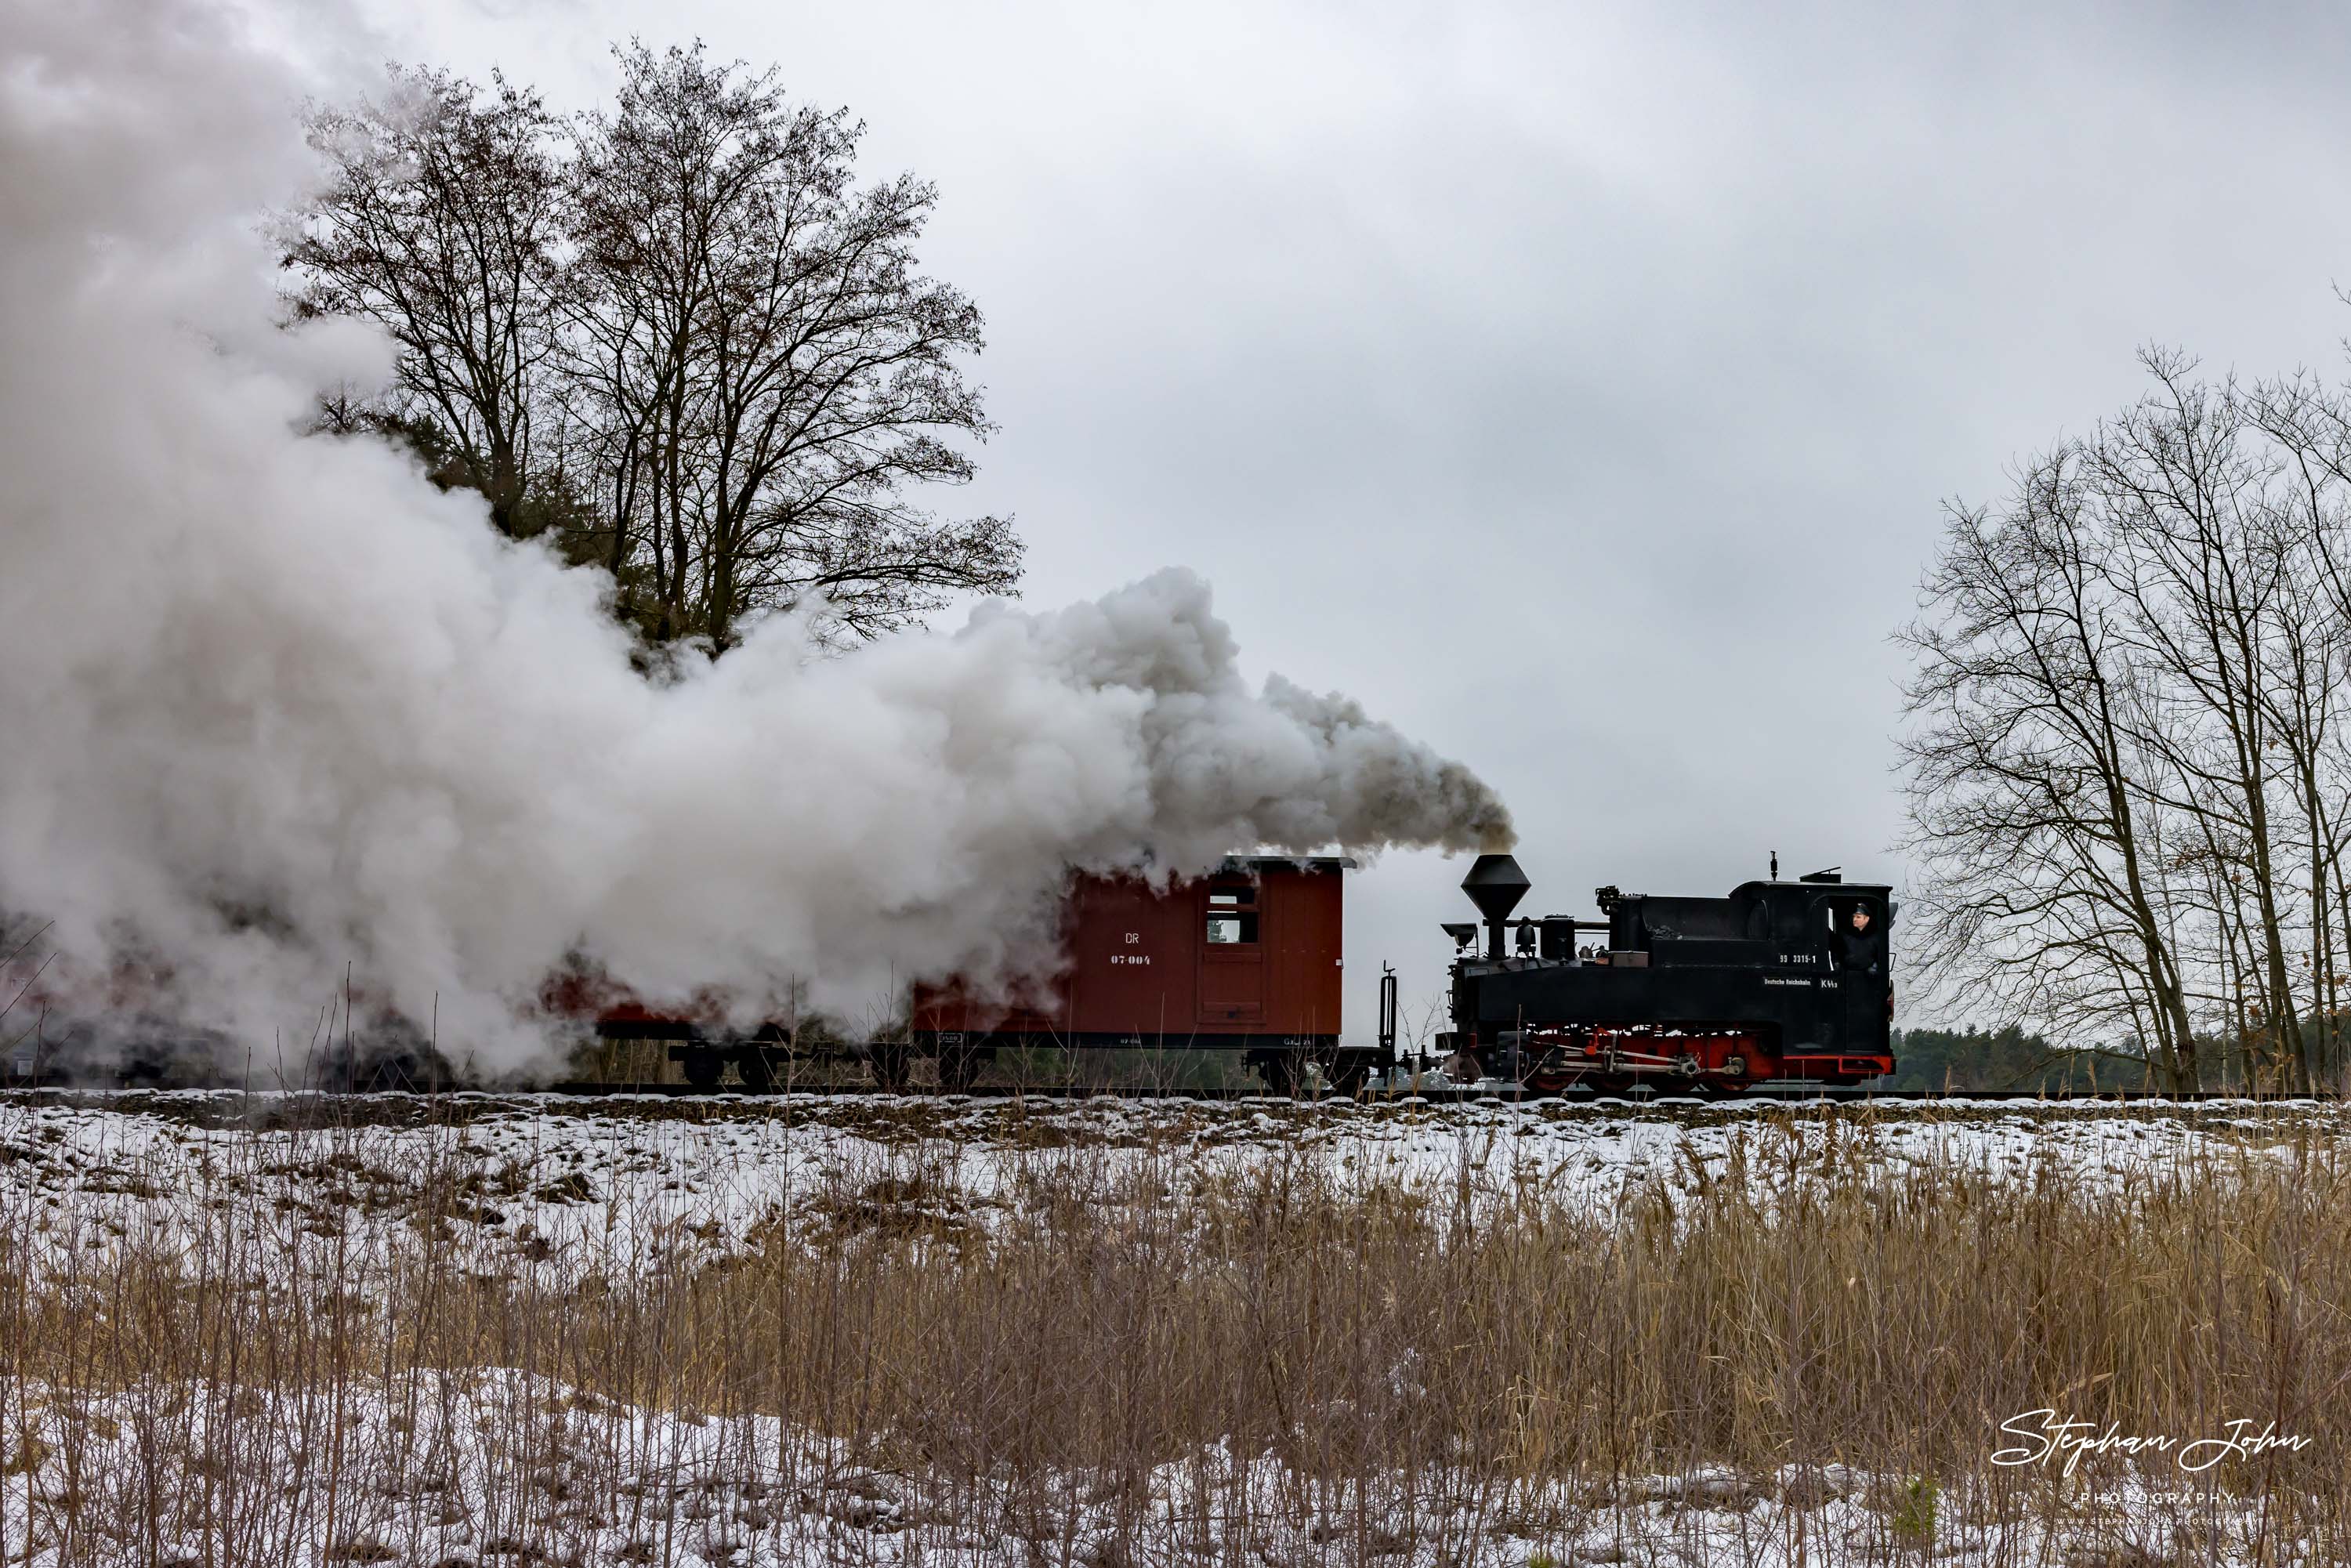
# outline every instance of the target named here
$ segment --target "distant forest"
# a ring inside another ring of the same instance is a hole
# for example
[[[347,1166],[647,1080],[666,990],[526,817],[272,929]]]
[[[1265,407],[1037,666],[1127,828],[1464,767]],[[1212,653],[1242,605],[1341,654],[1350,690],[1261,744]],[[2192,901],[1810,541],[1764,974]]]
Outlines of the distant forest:
[[[2092,1087],[2137,1086],[2147,1078],[2145,1061],[2107,1052],[2065,1051],[2052,1046],[2043,1037],[2011,1027],[1998,1030],[1896,1030],[1893,1038],[1898,1071],[1875,1086],[1899,1090],[2088,1089]]]
[[[2098,1089],[2167,1087],[2160,1067],[2137,1053],[2101,1049],[2070,1050],[2053,1045],[2043,1036],[2011,1027],[1996,1030],[1908,1030],[1893,1032],[1898,1071],[1874,1086],[1892,1090],[2035,1090],[2080,1092]],[[2201,1087],[2213,1090],[2241,1089],[2255,1083],[2273,1092],[2280,1086],[2258,1051],[2227,1050],[2225,1041],[2204,1041],[2200,1051],[2206,1066]]]

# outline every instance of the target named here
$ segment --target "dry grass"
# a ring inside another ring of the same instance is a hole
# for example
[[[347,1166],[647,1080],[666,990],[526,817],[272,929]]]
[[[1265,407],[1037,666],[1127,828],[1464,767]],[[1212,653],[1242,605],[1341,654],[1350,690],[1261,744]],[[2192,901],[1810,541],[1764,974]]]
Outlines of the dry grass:
[[[915,1535],[1007,1542],[1008,1563],[1193,1549],[1220,1559],[1242,1534],[1353,1560],[1404,1551],[1455,1561],[1495,1542],[1572,1540],[1647,1478],[1703,1475],[1728,1503],[1779,1493],[1802,1521],[1805,1469],[1841,1463],[1875,1476],[1881,1534],[1815,1543],[1807,1559],[1895,1561],[1967,1524],[2089,1511],[2086,1494],[2051,1469],[1994,1467],[2002,1419],[2042,1406],[2129,1434],[2216,1435],[2241,1417],[2311,1441],[2189,1477],[2151,1461],[2150,1484],[2199,1488],[2208,1511],[2235,1496],[2264,1499],[2254,1556],[2293,1538],[2340,1559],[2351,1514],[2351,1172],[2328,1145],[2205,1155],[2097,1186],[1879,1162],[1865,1139],[1794,1140],[1765,1126],[1734,1141],[1729,1166],[1647,1180],[1600,1212],[1458,1184],[1367,1188],[1311,1149],[1278,1149],[1207,1186],[1093,1150],[1035,1151],[1007,1197],[976,1203],[920,1151],[838,1176],[768,1214],[695,1267],[584,1267],[499,1234],[484,1211],[542,1173],[466,1171],[454,1130],[441,1162],[386,1174],[332,1127],[226,1149],[169,1233],[112,1235],[27,1188],[0,1201],[0,1463],[43,1478],[0,1524],[0,1561],[41,1542],[61,1561],[163,1560],[168,1542],[204,1541],[204,1563],[433,1560],[417,1542],[352,1533],[402,1488],[455,1487],[474,1560],[570,1559],[610,1529],[662,1560],[712,1466],[800,1500],[751,1516],[778,1537],[809,1512]],[[512,1368],[542,1381],[503,1383],[458,1486],[416,1405],[452,1410],[446,1369]],[[682,1464],[672,1423],[741,1435],[742,1451]],[[584,1443],[579,1411],[627,1414]],[[346,1223],[371,1205],[398,1214],[391,1227]]]

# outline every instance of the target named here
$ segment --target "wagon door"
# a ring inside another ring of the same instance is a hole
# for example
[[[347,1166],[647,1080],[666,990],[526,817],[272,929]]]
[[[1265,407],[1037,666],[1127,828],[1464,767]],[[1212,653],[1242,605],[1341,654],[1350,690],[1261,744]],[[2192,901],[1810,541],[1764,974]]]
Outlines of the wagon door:
[[[1202,937],[1198,949],[1198,1019],[1203,1025],[1261,1023],[1265,1014],[1267,944],[1263,941],[1261,888],[1247,882],[1210,883],[1200,915]]]

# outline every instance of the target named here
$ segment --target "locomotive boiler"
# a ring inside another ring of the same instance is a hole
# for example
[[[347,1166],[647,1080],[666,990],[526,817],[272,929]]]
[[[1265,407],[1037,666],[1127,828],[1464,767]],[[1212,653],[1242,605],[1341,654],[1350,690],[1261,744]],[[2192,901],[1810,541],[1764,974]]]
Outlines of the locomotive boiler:
[[[1487,1072],[1545,1090],[1582,1085],[1604,1091],[1651,1084],[1738,1089],[1772,1079],[1852,1085],[1893,1071],[1890,887],[1844,882],[1834,870],[1782,881],[1746,882],[1720,899],[1596,891],[1602,920],[1511,916],[1531,884],[1510,854],[1479,856],[1462,884],[1482,918],[1444,926],[1458,949],[1450,971],[1451,1029],[1436,1043]]]

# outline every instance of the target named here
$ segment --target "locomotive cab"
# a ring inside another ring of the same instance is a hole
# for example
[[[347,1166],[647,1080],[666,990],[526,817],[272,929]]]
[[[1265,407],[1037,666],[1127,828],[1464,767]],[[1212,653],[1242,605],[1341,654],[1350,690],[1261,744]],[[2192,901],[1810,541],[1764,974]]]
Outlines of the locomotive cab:
[[[1611,952],[1640,953],[1655,967],[1814,967],[1823,972],[1850,968],[1884,969],[1890,906],[1882,888],[1799,883],[1750,882],[1720,899],[1617,894],[1613,888],[1599,890],[1607,918]]]

